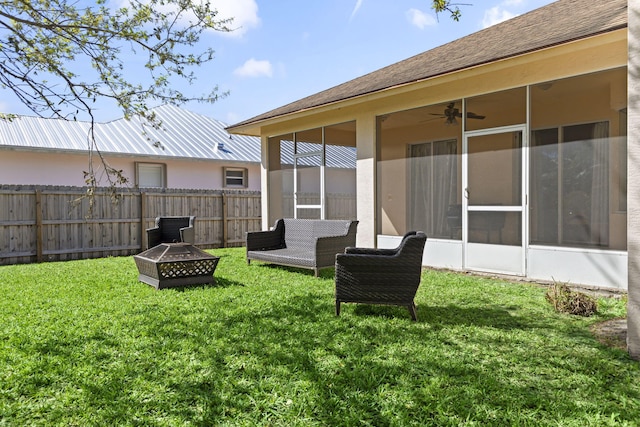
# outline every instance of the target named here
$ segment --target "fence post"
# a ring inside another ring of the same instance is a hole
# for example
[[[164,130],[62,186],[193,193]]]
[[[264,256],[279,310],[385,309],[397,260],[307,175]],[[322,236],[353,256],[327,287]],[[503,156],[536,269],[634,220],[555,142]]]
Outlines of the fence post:
[[[35,191],[35,195],[36,235],[36,262],[41,263],[43,260],[43,230],[42,223],[43,219],[42,208],[42,193],[39,189]]]
[[[222,191],[222,220],[223,224],[222,235],[222,248],[226,248],[228,244],[227,239],[228,241],[227,230],[227,197],[226,192]]]
[[[146,219],[147,213],[146,192],[140,192],[140,233],[140,240],[141,246],[140,251],[144,250],[147,246],[146,237]]]

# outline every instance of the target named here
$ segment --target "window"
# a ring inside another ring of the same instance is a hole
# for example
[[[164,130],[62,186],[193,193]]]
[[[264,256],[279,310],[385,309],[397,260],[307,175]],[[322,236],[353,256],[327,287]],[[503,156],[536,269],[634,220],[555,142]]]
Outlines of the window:
[[[460,213],[456,211],[457,167],[457,141],[453,139],[412,145],[410,147],[411,194],[408,199],[409,219],[409,229],[423,230],[430,236],[442,238],[460,239],[461,225],[455,221],[461,217],[452,218]]]
[[[244,188],[248,187],[248,173],[246,168],[224,168],[224,182],[225,187],[229,187]]]
[[[531,160],[532,164],[532,243],[556,245],[609,247],[609,195],[610,191],[609,176],[609,122],[599,122],[533,131]]]
[[[136,186],[139,188],[166,188],[166,165],[158,163],[142,163],[136,162]]]

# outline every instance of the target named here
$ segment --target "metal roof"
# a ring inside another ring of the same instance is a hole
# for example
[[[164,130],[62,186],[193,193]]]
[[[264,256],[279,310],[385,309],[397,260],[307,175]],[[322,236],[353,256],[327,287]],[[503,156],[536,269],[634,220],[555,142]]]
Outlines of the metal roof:
[[[325,156],[325,162],[328,167],[344,169],[356,169],[357,152],[355,147],[331,145],[326,145]],[[292,166],[294,162],[294,143],[291,141],[282,141],[281,145],[280,160],[282,164]],[[309,166],[319,166],[319,159],[316,155],[311,157],[304,157],[298,160],[298,165]],[[302,148],[302,152],[316,151],[319,144],[313,143],[297,142],[298,146]]]
[[[232,135],[225,130],[226,124],[217,120],[170,105],[163,105],[152,110],[162,125],[161,129],[155,129],[136,116],[129,120],[123,118],[105,123],[95,123],[95,132],[97,147],[103,154],[190,159],[219,160],[246,162],[261,162],[260,139],[252,136]],[[19,116],[12,121],[0,120],[0,149],[13,149],[41,151],[88,151],[90,123],[26,116]],[[155,141],[159,143],[160,147],[154,146]]]

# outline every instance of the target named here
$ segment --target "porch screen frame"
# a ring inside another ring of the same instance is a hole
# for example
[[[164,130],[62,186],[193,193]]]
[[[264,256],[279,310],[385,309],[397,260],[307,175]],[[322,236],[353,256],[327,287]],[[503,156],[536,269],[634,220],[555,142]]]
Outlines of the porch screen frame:
[[[531,151],[539,147],[536,136],[538,132],[553,131],[557,134],[556,141],[552,144],[555,148],[557,155],[557,171],[556,190],[557,204],[555,213],[555,241],[544,240],[540,237],[533,241],[533,233],[531,233],[529,245],[559,247],[563,248],[602,249],[609,250],[610,243],[609,234],[611,215],[609,207],[610,202],[607,190],[611,184],[609,175],[611,167],[610,144],[605,145],[607,150],[598,155],[605,168],[601,173],[605,190],[588,193],[589,197],[589,228],[595,217],[604,221],[597,223],[601,228],[597,234],[599,238],[594,240],[593,232],[589,234],[588,240],[572,239],[569,234],[567,214],[571,192],[571,188],[566,188],[565,172],[567,167],[565,160],[566,154],[569,144],[576,143],[581,141],[566,141],[565,136],[566,129],[581,126],[594,126],[594,132],[603,132],[597,127],[606,128],[606,135],[594,135],[590,141],[596,141],[600,139],[611,141],[611,124],[609,120],[597,120],[587,122],[571,123],[531,130]],[[534,164],[536,157],[531,155],[531,197],[532,221],[540,215],[537,205],[540,194],[533,176],[538,170]],[[592,176],[592,186],[598,187],[599,181],[594,184]],[[598,197],[599,203],[593,200]],[[596,147],[601,151],[603,147]],[[541,236],[539,229],[537,236]]]
[[[325,173],[326,161],[325,138],[325,130],[323,126],[321,129],[321,150],[311,151],[297,154],[298,148],[297,136],[294,132],[293,178],[293,200],[294,204],[293,209],[294,218],[298,219],[298,210],[319,210],[321,220],[326,219],[326,190]],[[299,204],[298,199],[298,161],[305,158],[311,158],[314,157],[320,157],[320,192],[319,196],[320,204]]]

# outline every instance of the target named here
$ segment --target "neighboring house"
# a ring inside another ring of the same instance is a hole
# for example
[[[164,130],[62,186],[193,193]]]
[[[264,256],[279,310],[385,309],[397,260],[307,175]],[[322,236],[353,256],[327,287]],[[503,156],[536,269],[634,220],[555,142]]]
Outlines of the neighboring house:
[[[331,218],[336,216],[327,203],[287,205],[284,201],[296,187],[315,185],[323,201],[328,190],[321,185],[333,171],[323,166],[324,156],[336,147],[350,147],[357,152],[357,167],[351,184],[357,191],[358,246],[395,246],[406,231],[423,230],[429,235],[423,258],[423,265],[461,270],[506,274],[535,279],[627,289],[628,276],[627,176],[627,90],[627,1],[562,0],[227,128],[231,134],[261,136],[263,175],[263,227],[284,216]],[[314,161],[318,170],[312,177],[297,172],[283,180],[283,151],[295,149],[296,170],[305,170],[303,161]]]
[[[217,120],[170,105],[164,105],[153,110],[162,124],[162,129],[155,129],[134,118],[94,124],[97,147],[111,167],[121,170],[132,186],[139,188],[219,189],[242,189],[260,191],[260,139],[250,136],[230,135],[225,129],[225,124]],[[83,171],[88,170],[88,139],[90,123],[20,116],[12,121],[0,121],[0,184],[76,186],[85,186]],[[94,152],[94,163],[98,177],[103,179],[97,185],[107,185],[101,163]]]

